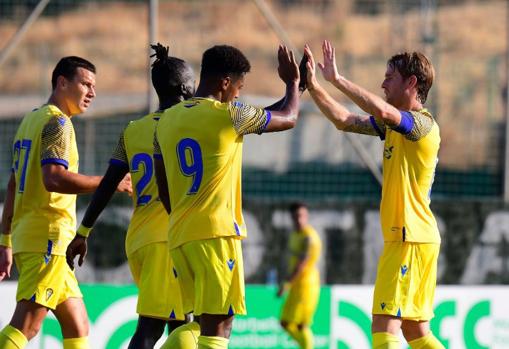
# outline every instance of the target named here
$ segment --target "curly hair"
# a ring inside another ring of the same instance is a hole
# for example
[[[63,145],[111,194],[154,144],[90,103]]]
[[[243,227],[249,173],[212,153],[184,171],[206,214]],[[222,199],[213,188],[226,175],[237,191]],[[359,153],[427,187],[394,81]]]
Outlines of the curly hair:
[[[251,66],[248,60],[240,50],[232,46],[224,45],[216,45],[206,50],[203,55],[202,61],[200,78],[215,77],[224,77],[230,75],[238,77],[250,71]]]
[[[188,84],[192,81],[194,81],[194,77],[188,64],[183,60],[179,58],[169,56],[169,46],[164,47],[160,42],[155,45],[151,45],[151,48],[156,52],[149,57],[156,57],[156,58],[152,65],[151,74],[152,83],[156,91],[159,96],[171,96],[171,95],[179,92],[178,88],[183,84]]]
[[[388,60],[387,64],[395,69],[406,79],[413,75],[417,78],[417,89],[418,97],[421,103],[426,103],[428,93],[433,83],[435,73],[431,62],[423,53],[417,52],[403,52],[395,55]]]

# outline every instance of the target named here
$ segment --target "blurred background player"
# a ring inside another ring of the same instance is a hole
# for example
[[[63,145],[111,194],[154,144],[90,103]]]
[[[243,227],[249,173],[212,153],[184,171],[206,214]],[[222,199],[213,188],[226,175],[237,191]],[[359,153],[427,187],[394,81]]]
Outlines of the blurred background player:
[[[278,296],[282,296],[286,290],[290,290],[284,304],[281,315],[281,325],[290,336],[295,339],[302,349],[313,349],[313,335],[310,328],[319,298],[320,288],[320,277],[317,263],[320,256],[322,244],[317,232],[308,223],[309,212],[307,207],[304,203],[296,202],[290,206],[290,212],[294,229],[289,238],[288,247],[289,255],[287,277],[278,290]]]
[[[339,130],[377,136],[384,140],[382,197],[380,207],[381,226],[384,239],[384,248],[379,261],[375,286],[372,312],[373,347],[379,349],[400,349],[399,332],[402,331],[411,348],[445,348],[431,332],[429,322],[433,315],[433,304],[436,285],[437,264],[441,239],[436,221],[429,207],[431,190],[437,161],[440,142],[439,127],[431,114],[423,107],[434,78],[434,69],[428,58],[419,52],[397,54],[388,60],[385,78],[381,85],[386,97],[386,101],[341,76],[338,72],[335,60],[335,50],[328,41],[324,41],[322,48],[324,63],[318,64],[324,78],[330,82],[369,115],[355,115],[333,99],[317,82],[315,74],[315,64],[311,50],[307,45],[304,52],[309,56],[308,69],[308,89],[313,99],[322,112]]]
[[[12,171],[7,188],[7,196],[2,217],[3,231],[0,244],[0,280],[10,276],[13,255],[19,274],[15,311],[10,322],[0,333],[0,349],[24,348],[28,341],[37,334],[48,311],[52,310],[61,326],[65,349],[89,348],[88,339],[88,317],[74,273],[66,263],[65,250],[75,234],[76,218],[76,194],[93,192],[97,187],[102,177],[82,175],[78,173],[78,151],[71,117],[85,112],[96,95],[95,90],[95,66],[83,58],[72,56],[60,59],[52,74],[52,94],[46,104],[25,115],[14,138]],[[129,179],[121,179],[115,189],[129,192],[131,188]]]
[[[278,74],[286,85],[286,94],[284,98],[272,106],[263,109],[250,106],[236,101],[244,84],[245,75],[250,71],[250,63],[241,51],[231,46],[222,45],[210,48],[203,53],[200,80],[195,97],[179,104],[165,112],[157,127],[154,151],[156,174],[161,200],[170,214],[169,243],[179,281],[181,286],[185,312],[193,311],[200,316],[201,335],[198,340],[198,348],[227,349],[234,315],[246,313],[241,241],[246,235],[246,228],[242,214],[241,183],[241,164],[243,136],[247,134],[286,130],[295,127],[299,105],[299,71],[293,53],[281,45],[278,51]]]
[[[99,187],[92,198],[75,238],[68,248],[68,257],[71,264],[76,256],[81,256],[78,262],[80,267],[87,252],[87,237],[98,217],[110,200],[119,181],[130,171],[134,189],[133,203],[134,210],[128,230],[125,245],[129,266],[134,280],[139,290],[137,309],[139,316],[137,327],[128,349],[152,349],[161,336],[167,323],[170,331],[184,323],[184,314],[182,310],[180,291],[168,249],[168,215],[160,201],[154,177],[152,154],[155,127],[164,110],[183,100],[193,96],[195,88],[195,77],[192,69],[185,61],[168,55],[168,48],[158,44],[151,47],[155,50],[156,59],[152,67],[152,83],[159,97],[159,109],[137,120],[130,122],[123,131],[113,155],[108,169]]]

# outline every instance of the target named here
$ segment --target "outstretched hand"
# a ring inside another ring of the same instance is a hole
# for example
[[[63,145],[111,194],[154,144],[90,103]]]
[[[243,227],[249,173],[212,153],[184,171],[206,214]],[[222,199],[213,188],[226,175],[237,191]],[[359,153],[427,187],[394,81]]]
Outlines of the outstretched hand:
[[[335,49],[329,41],[325,40],[322,45],[323,58],[324,62],[323,63],[318,63],[318,67],[319,67],[325,80],[331,82],[336,81],[340,78],[338,71],[335,59]]]
[[[12,248],[4,246],[0,246],[0,280],[1,282],[4,278],[8,278],[10,277],[10,273],[13,261],[12,256]]]
[[[68,264],[71,269],[74,269],[74,260],[76,256],[79,256],[78,265],[82,266],[83,263],[87,254],[87,238],[79,235],[76,235],[67,248],[66,253],[66,259]]]
[[[306,63],[307,71],[307,77],[306,75],[307,82],[307,86],[308,90],[313,90],[317,85],[318,87],[318,82],[316,78],[316,66],[313,54],[309,46],[306,44],[304,48],[304,54],[307,58],[307,65]]]
[[[296,62],[293,52],[283,45],[279,45],[278,52],[278,63],[279,61],[278,72],[279,76],[285,84],[289,84],[294,82],[298,83],[300,79],[299,68]]]

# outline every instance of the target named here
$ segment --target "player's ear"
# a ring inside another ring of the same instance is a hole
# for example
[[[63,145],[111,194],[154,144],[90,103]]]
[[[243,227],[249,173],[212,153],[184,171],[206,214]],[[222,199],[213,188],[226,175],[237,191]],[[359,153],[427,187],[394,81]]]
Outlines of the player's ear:
[[[66,78],[63,76],[61,75],[57,77],[57,81],[56,86],[58,88],[64,88],[64,90],[67,86],[68,82]]]
[[[232,82],[232,80],[228,75],[227,77],[221,78],[221,89],[222,91],[226,91],[228,89]]]
[[[417,77],[415,75],[411,75],[407,80],[407,84],[408,88],[416,88],[417,84]]]

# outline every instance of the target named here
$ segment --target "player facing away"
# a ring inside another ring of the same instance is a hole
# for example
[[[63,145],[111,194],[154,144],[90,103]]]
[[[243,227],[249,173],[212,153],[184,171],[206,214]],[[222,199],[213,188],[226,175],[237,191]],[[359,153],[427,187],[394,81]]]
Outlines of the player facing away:
[[[168,244],[168,215],[159,198],[152,159],[154,133],[156,125],[164,110],[184,100],[193,96],[195,88],[195,77],[192,69],[185,61],[168,55],[168,48],[159,44],[153,46],[156,58],[151,71],[152,83],[159,97],[159,109],[137,120],[130,122],[122,133],[104,178],[92,198],[76,236],[69,246],[67,252],[69,262],[73,263],[75,256],[81,256],[78,262],[80,266],[87,252],[87,237],[98,217],[111,198],[119,181],[130,171],[134,189],[133,203],[134,211],[128,228],[125,245],[128,262],[134,280],[139,290],[137,309],[139,316],[137,327],[128,349],[152,349],[162,335],[167,323],[170,331],[184,323],[180,290],[173,268],[173,263],[169,255]]]
[[[401,329],[411,348],[444,348],[431,332],[429,322],[433,315],[433,304],[436,285],[437,263],[441,240],[436,221],[429,207],[431,190],[440,142],[439,128],[434,118],[423,106],[434,78],[434,70],[429,58],[418,52],[396,54],[388,60],[385,76],[381,86],[385,94],[385,100],[355,84],[339,74],[335,60],[335,49],[325,40],[322,47],[324,63],[318,64],[324,78],[330,82],[369,115],[355,115],[333,99],[317,82],[315,74],[315,64],[311,50],[307,45],[304,51],[308,57],[308,91],[322,112],[339,130],[377,136],[384,140],[382,197],[380,207],[381,224],[384,241],[384,247],[379,262],[373,300],[372,342],[374,348],[400,348],[398,335]]]
[[[277,295],[281,297],[288,288],[290,290],[283,306],[281,316],[281,326],[299,345],[303,349],[313,349],[313,335],[310,328],[319,298],[320,288],[320,277],[317,263],[320,256],[322,244],[317,232],[308,222],[309,213],[306,204],[297,201],[289,207],[294,229],[289,238],[288,246],[289,254],[287,275],[280,287]]]
[[[0,280],[9,276],[13,255],[19,274],[16,298],[17,304],[11,321],[0,333],[0,349],[22,349],[38,332],[49,309],[53,312],[61,326],[65,349],[88,349],[88,318],[79,287],[73,271],[66,263],[65,253],[67,246],[75,235],[76,217],[76,194],[93,192],[99,184],[101,177],[78,174],[78,151],[71,116],[85,112],[95,96],[95,66],[83,58],[71,56],[60,59],[52,74],[52,93],[47,103],[24,116],[14,138],[12,172],[8,184],[6,201],[2,215],[3,231],[0,245]],[[116,190],[131,191],[130,179],[121,180]]]
[[[241,164],[243,135],[287,130],[295,126],[299,107],[298,85],[299,81],[299,70],[292,52],[282,45],[278,49],[279,76],[286,85],[286,95],[282,100],[264,109],[258,108],[235,101],[244,85],[245,76],[250,70],[250,63],[241,51],[231,46],[222,45],[212,47],[204,52],[201,67],[200,82],[194,98],[183,102],[166,111],[157,126],[154,152],[157,180],[161,199],[170,214],[169,239],[170,253],[174,261],[176,273],[181,285],[185,312],[193,311],[200,316],[201,335],[198,340],[198,348],[227,349],[234,315],[246,313],[241,240],[246,237],[246,229],[241,207]]]

